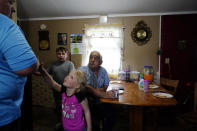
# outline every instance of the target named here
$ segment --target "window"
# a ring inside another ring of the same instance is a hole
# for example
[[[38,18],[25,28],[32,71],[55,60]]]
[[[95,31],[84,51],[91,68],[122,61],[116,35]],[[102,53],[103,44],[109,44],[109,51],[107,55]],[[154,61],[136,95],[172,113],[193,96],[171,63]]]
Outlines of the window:
[[[100,52],[103,57],[103,63],[102,65],[105,69],[106,67],[107,72],[111,74],[116,73],[122,68],[122,60],[123,40],[123,30],[122,25],[116,24],[106,24],[104,25],[85,25],[85,32],[84,39],[85,47],[85,51],[83,54],[82,59],[83,57],[82,64],[83,65],[87,65],[89,60],[89,56],[91,51],[96,50]]]

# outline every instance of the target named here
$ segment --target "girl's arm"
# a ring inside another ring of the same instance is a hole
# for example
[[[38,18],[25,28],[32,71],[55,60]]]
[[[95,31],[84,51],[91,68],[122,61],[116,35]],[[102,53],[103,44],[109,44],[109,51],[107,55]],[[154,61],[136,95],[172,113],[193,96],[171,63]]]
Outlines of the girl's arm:
[[[88,101],[86,97],[81,103],[85,116],[85,117],[87,124],[87,131],[92,131],[91,122],[91,117],[90,110],[88,105]]]
[[[39,71],[47,84],[59,92],[60,92],[62,87],[61,86],[60,84],[59,84],[55,81],[53,79],[48,73],[45,68],[44,68],[42,64],[39,66]]]

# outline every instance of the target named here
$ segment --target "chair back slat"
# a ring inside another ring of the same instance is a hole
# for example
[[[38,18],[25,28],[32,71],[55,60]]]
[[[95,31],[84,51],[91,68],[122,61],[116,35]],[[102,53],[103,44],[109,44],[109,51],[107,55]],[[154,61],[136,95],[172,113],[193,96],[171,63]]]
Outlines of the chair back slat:
[[[169,87],[171,89],[170,94],[171,92],[174,96],[176,93],[179,82],[179,80],[174,80],[162,77],[161,76],[160,81],[161,87],[162,85],[165,89],[165,87]],[[173,91],[172,89],[173,87]]]

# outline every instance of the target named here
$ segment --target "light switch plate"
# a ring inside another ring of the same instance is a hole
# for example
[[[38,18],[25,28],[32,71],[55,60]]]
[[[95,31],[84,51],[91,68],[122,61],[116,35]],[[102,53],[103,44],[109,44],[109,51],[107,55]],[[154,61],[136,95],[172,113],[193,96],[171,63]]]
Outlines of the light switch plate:
[[[171,59],[167,57],[166,59],[165,57],[165,64],[169,64],[170,60]]]

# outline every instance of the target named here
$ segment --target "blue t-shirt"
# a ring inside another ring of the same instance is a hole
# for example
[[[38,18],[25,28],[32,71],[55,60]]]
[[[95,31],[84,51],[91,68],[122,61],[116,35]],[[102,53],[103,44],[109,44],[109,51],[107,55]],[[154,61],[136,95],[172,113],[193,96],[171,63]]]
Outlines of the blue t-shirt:
[[[26,77],[15,74],[15,71],[23,70],[24,69],[31,66],[32,65],[37,61],[35,54],[33,52],[20,28],[10,19],[6,16],[0,14],[0,126],[6,125],[7,124],[20,117],[21,115],[20,107],[23,99],[24,87],[26,81]]]
[[[83,67],[79,67],[79,71],[80,70],[86,73],[87,83],[87,84],[92,86],[94,88],[102,88],[104,86],[109,86],[109,79],[106,69],[105,69],[101,66],[100,65],[98,76],[95,75],[88,66],[81,66]]]

